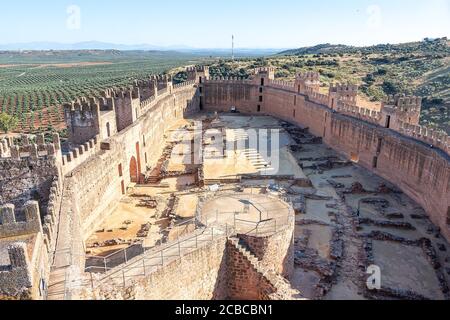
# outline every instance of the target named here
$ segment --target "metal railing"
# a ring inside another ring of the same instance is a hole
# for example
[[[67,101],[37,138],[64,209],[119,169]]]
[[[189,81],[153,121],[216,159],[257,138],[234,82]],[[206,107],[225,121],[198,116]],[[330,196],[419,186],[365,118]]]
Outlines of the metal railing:
[[[240,234],[255,236],[264,236],[284,230],[296,218],[293,209],[288,205],[289,215],[280,217],[274,217],[269,213],[273,210],[264,211],[265,220],[261,214],[259,221],[254,221],[237,218],[237,216],[246,212],[216,212],[215,216],[209,216],[205,219],[201,214],[192,219],[180,223],[171,228],[185,226],[184,230],[177,230],[176,240],[166,239],[166,243],[161,243],[154,247],[148,248],[134,245],[118,251],[104,257],[86,257],[92,261],[87,264],[84,271],[87,276],[74,280],[70,279],[69,268],[65,271],[64,288],[64,298],[68,297],[68,291],[79,288],[88,288],[95,289],[110,281],[115,285],[125,287],[133,281],[143,278],[159,268],[220,238]],[[67,253],[71,255],[70,259],[73,263],[74,255],[67,249]],[[290,203],[290,199],[282,198],[285,202]],[[194,230],[188,228],[194,225]]]
[[[114,285],[125,287],[130,283],[130,279],[135,281],[140,278],[144,278],[152,272],[165,265],[218,239],[228,237],[234,233],[231,226],[226,225],[218,228],[211,227],[198,230],[193,234],[182,238],[175,242],[148,250],[145,254],[129,261],[123,266],[102,273],[98,273],[99,269],[94,269],[86,268],[89,274],[89,278],[79,283],[79,287],[88,287],[94,289],[99,287],[106,282],[114,283]]]
[[[86,265],[85,272],[105,273],[114,268],[127,263],[134,258],[145,254],[153,248],[147,248],[143,242],[138,244],[134,244],[128,247],[116,251],[106,256],[98,256],[86,255]],[[161,233],[168,233],[167,237],[160,239],[156,246],[160,246],[171,242],[170,238],[169,238],[171,231],[176,231],[176,241],[179,241],[180,237],[185,234],[193,232],[199,228],[204,226],[195,218],[193,218],[176,224],[170,228],[167,228],[161,231]],[[180,229],[180,227],[184,227],[184,229]]]

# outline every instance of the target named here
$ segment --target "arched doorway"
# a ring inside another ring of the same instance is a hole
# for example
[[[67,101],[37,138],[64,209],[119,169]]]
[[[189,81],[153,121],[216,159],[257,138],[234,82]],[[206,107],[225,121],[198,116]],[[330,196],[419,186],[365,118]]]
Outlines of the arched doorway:
[[[130,161],[130,179],[132,183],[138,183],[138,170],[136,158],[133,156]]]

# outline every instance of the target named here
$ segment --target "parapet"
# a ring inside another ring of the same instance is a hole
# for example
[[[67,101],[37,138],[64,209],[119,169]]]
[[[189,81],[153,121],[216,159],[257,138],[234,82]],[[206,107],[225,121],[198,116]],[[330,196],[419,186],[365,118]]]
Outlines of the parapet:
[[[24,158],[35,159],[46,157],[56,157],[61,149],[59,134],[55,133],[52,136],[52,143],[46,143],[44,134],[39,134],[35,136],[24,135],[20,137],[21,144],[18,144],[17,139],[9,138],[0,140],[0,159],[5,159],[20,160]]]
[[[262,74],[264,73],[268,74],[275,73],[275,67],[260,67],[255,69],[255,74]]]
[[[414,111],[419,111],[421,110],[422,102],[422,98],[420,97],[414,96],[398,95],[394,95],[396,96],[391,96],[385,101],[384,106],[390,107],[399,111],[409,112]]]
[[[381,119],[381,112],[367,109],[365,108],[359,107],[344,101],[338,101],[336,111],[342,114],[348,115],[356,118],[370,122],[378,125]]]
[[[183,89],[181,88],[191,87],[195,85],[195,81],[193,80],[189,81],[187,81],[185,82],[179,83],[173,86],[173,89],[176,90]]]
[[[277,80],[269,80],[268,86],[288,91],[295,91],[295,83],[293,82]]]
[[[210,79],[206,81],[211,82],[244,82],[248,83],[249,81],[249,80],[242,77],[229,77],[225,76],[227,77],[213,77]]]
[[[357,85],[349,84],[331,84],[330,87],[330,93],[337,93],[343,96],[350,95],[356,96],[358,93],[358,87]]]
[[[450,136],[444,132],[439,130],[432,129],[425,126],[416,125],[410,124],[406,122],[400,121],[399,124],[399,132],[406,136],[408,136],[420,141],[424,142],[433,147],[438,148],[450,155]]]
[[[66,112],[77,113],[89,113],[87,112],[99,114],[100,109],[100,105],[98,100],[92,97],[90,98],[83,97],[78,99],[74,101],[63,105],[64,109]]]
[[[25,221],[18,221],[16,213],[16,207],[12,204],[7,204],[0,206],[0,238],[5,238],[24,235],[33,234],[37,233],[42,232],[42,227],[40,215],[39,205],[37,201],[29,201],[23,206],[22,210],[25,217]]]
[[[72,150],[62,156],[62,169],[64,175],[72,171],[78,166],[84,162],[93,155],[99,150],[100,140],[100,136],[96,135],[95,137],[80,145],[71,149]]]

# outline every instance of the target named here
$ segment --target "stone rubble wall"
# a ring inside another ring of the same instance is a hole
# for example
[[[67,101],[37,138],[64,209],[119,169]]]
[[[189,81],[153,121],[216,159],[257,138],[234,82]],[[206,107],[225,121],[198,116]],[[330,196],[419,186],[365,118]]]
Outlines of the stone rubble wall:
[[[35,202],[26,204],[25,211],[27,222],[17,222],[13,223],[10,218],[9,224],[4,218],[6,214],[13,219],[14,207],[10,205],[2,207],[3,223],[0,230],[0,238],[3,237],[7,239],[16,234],[17,241],[12,243],[6,248],[0,248],[2,250],[6,249],[9,259],[9,264],[0,266],[0,299],[30,299],[39,300],[45,298],[45,286],[43,286],[43,291],[41,291],[41,281],[46,281],[49,277],[50,270],[49,261],[49,248],[45,236],[42,232],[42,228],[39,213],[38,204]],[[30,235],[29,241],[25,242],[21,238],[17,238],[17,235],[26,235]]]
[[[177,259],[159,268],[145,277],[134,280],[127,279],[127,283],[125,287],[116,282],[107,282],[94,290],[86,287],[76,294],[77,299],[112,300],[223,300],[227,299],[260,300],[282,300],[301,299],[301,294],[296,290],[291,288],[290,284],[283,276],[267,268],[252,254],[238,243],[238,239],[228,239],[221,237],[204,246]],[[282,261],[274,261],[275,264],[280,264]],[[273,257],[276,260],[280,257]]]
[[[265,269],[273,271],[289,279],[293,275],[294,269],[294,236],[295,222],[293,218],[292,221],[285,227],[284,227],[273,235],[254,237],[256,236],[240,234],[237,237],[244,242],[252,254],[257,257],[260,263]]]
[[[268,268],[258,260],[258,258],[240,244],[238,239],[230,238],[227,243],[228,265],[228,277],[227,281],[228,293],[228,298],[232,300],[292,300],[301,299],[301,293],[291,287],[288,281],[278,273]],[[285,254],[281,261],[276,258],[280,257],[273,257],[271,264],[280,264],[291,254],[279,250]],[[291,260],[292,268],[295,263]]]

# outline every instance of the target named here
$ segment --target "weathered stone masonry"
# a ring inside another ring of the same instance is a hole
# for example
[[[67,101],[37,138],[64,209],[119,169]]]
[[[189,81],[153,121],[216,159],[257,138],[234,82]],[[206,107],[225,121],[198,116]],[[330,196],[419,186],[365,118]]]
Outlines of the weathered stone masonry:
[[[34,144],[25,137],[20,146],[10,139],[0,141],[0,202],[7,217],[0,221],[0,241],[8,243],[7,264],[0,271],[0,294],[9,297],[43,298],[51,263],[56,267],[83,266],[84,242],[88,236],[115,207],[129,185],[146,181],[144,173],[155,166],[161,153],[167,130],[186,115],[200,111],[230,112],[233,108],[240,112],[273,116],[309,129],[312,134],[322,138],[325,143],[355,162],[394,183],[423,207],[446,238],[450,240],[450,137],[418,125],[421,100],[415,97],[394,97],[378,111],[367,110],[356,105],[357,87],[349,85],[331,86],[328,94],[319,93],[319,76],[315,73],[300,74],[294,82],[274,81],[274,68],[264,68],[257,70],[252,80],[228,79],[210,79],[208,68],[188,68],[189,82],[174,87],[168,76],[159,76],[136,82],[133,87],[105,90],[101,97],[78,100],[64,107],[69,133],[70,152],[62,154],[58,136],[54,136],[52,143],[46,143],[41,135],[37,137]],[[266,239],[244,239],[247,249],[231,241],[216,243],[209,255],[211,270],[218,270],[208,276],[208,285],[203,289],[197,286],[183,296],[181,292],[166,292],[162,284],[159,290],[162,297],[203,298],[272,298],[284,290],[272,289],[283,282],[275,276],[258,272],[263,268],[290,277],[289,236],[275,235],[272,243]],[[9,202],[16,205],[18,215],[15,223],[29,223],[22,219],[26,201],[37,200],[41,229],[24,227],[22,234],[15,234],[15,230],[22,230],[18,224],[12,227]],[[227,269],[245,276],[247,283],[237,283],[236,279],[223,276],[220,266],[225,256],[227,262],[238,261]],[[138,290],[134,295],[138,298],[153,298],[151,290]],[[239,289],[239,285],[250,286],[258,286],[258,292]],[[143,287],[157,283],[158,272]],[[203,253],[199,252],[191,260],[177,263],[194,263]],[[173,272],[179,272],[177,265],[171,265]],[[14,282],[20,290],[12,290]],[[186,275],[186,283],[193,280]]]
[[[204,110],[209,111],[229,112],[233,106],[240,112],[252,114],[270,115],[309,129],[312,134],[322,138],[325,143],[348,158],[395,184],[423,207],[446,238],[450,240],[450,136],[418,126],[421,100],[415,97],[394,97],[384,105],[380,111],[372,111],[356,106],[357,87],[349,85],[331,86],[328,95],[319,93],[319,74],[309,73],[299,75],[295,82],[282,82],[274,80],[274,71],[271,67],[256,71],[256,75],[252,80],[220,79],[213,79],[203,83],[205,99]]]

